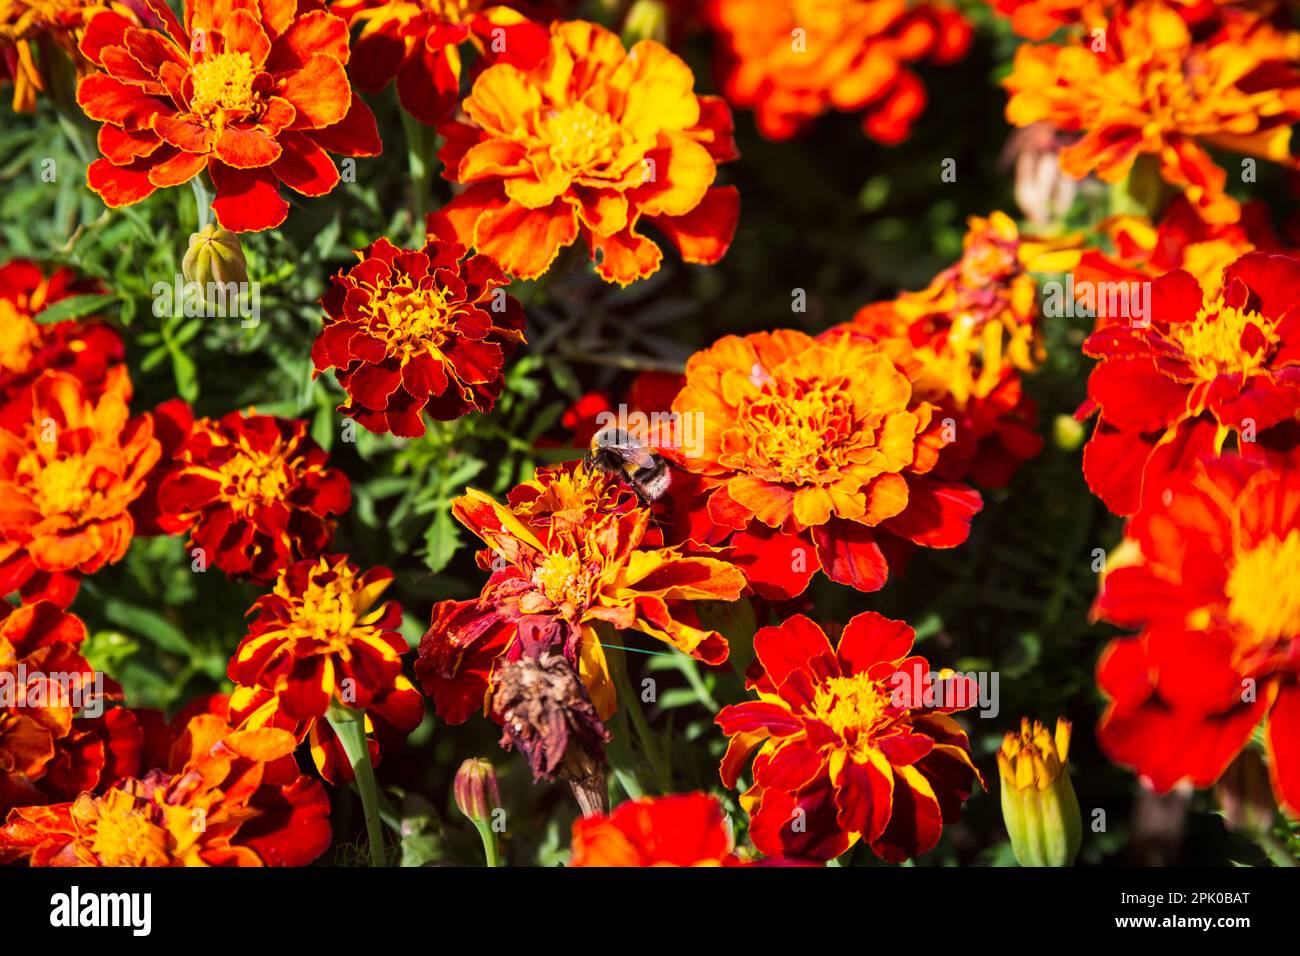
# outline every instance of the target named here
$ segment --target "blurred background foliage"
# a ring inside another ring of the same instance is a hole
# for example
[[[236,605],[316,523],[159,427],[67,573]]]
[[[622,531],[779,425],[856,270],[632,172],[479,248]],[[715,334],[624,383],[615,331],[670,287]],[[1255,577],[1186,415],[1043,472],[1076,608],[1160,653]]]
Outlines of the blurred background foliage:
[[[356,179],[317,201],[295,196],[285,227],[243,237],[250,278],[260,283],[261,322],[154,314],[154,284],[173,282],[197,219],[195,196],[185,187],[160,192],[137,206],[109,212],[84,185],[85,158],[94,154],[93,129],[42,104],[34,117],[5,114],[0,146],[0,258],[28,257],[100,278],[109,297],[82,304],[123,328],[140,411],[179,394],[210,416],[241,408],[311,420],[313,435],[352,480],[354,505],[340,523],[333,550],[395,569],[407,640],[417,644],[434,600],[471,597],[484,583],[469,535],[449,515],[449,501],[470,484],[501,495],[540,463],[577,457],[559,423],[564,410],[590,389],[619,396],[639,369],[678,369],[690,353],[722,335],[793,326],[813,333],[848,319],[865,303],[924,286],[959,254],[967,216],[1014,208],[999,78],[1017,42],[980,1],[962,4],[979,27],[971,54],[955,65],[920,70],[931,100],[909,141],[889,149],[866,140],[855,116],[825,115],[803,137],[779,144],[760,139],[750,113],[736,113],[741,160],[722,169],[720,179],[739,186],[743,206],[735,244],[719,266],[686,266],[669,254],[659,275],[622,291],[599,282],[583,260],[567,274],[513,287],[529,313],[528,345],[511,364],[503,397],[493,413],[433,427],[423,439],[407,441],[357,430],[349,443],[334,408],[344,396],[331,377],[313,378],[310,357],[328,277],[356,260],[351,253],[383,235],[400,242],[418,233],[402,125],[391,90],[371,100],[385,145],[383,156],[356,160]],[[1183,838],[1134,832],[1140,789],[1132,775],[1101,758],[1091,733],[1101,709],[1092,671],[1109,631],[1088,621],[1096,586],[1092,549],[1114,547],[1121,528],[1083,484],[1078,443],[1052,440],[1054,421],[1079,406],[1088,367],[1079,351],[1085,320],[1048,319],[1044,328],[1049,360],[1027,385],[1038,401],[1048,447],[1007,488],[989,494],[967,544],[950,552],[923,551],[880,594],[867,595],[817,579],[804,598],[788,607],[716,606],[709,615],[732,641],[732,663],[710,670],[677,655],[632,654],[633,684],[652,676],[658,697],[648,711],[671,790],[707,789],[721,795],[743,840],[744,814],[716,778],[725,740],[712,722],[718,706],[741,699],[754,628],[801,609],[832,625],[870,608],[914,624],[921,652],[937,665],[1000,673],[1000,711],[993,717],[964,716],[989,791],[969,800],[963,818],[918,865],[1013,864],[998,806],[995,748],[1021,718],[1072,718],[1077,729],[1070,762],[1085,820],[1082,862],[1259,863],[1261,851],[1225,829],[1210,793],[1193,795]],[[91,626],[90,656],[125,685],[128,704],[173,710],[200,694],[224,689],[226,660],[244,633],[243,614],[259,593],[216,572],[195,574],[182,538],[136,539],[126,560],[88,579],[74,608]],[[481,861],[478,835],[451,805],[451,778],[463,758],[486,755],[498,766],[509,823],[504,852],[512,863],[563,863],[576,807],[565,786],[534,786],[522,758],[498,750],[496,726],[481,718],[452,729],[430,716],[402,750],[386,754],[377,774],[387,793],[394,855],[404,864]],[[335,790],[336,850],[322,862],[358,864],[362,815],[352,792]],[[679,46],[705,91],[716,92],[708,37],[696,33]],[[1107,213],[1104,191],[1085,185],[1064,229],[1094,224]],[[863,866],[877,862],[863,846],[839,862]],[[608,4],[592,1],[588,16],[609,23]],[[956,182],[939,178],[944,159],[956,160]],[[806,291],[807,311],[791,311],[796,289]],[[435,203],[449,197],[440,178],[433,185]],[[1089,826],[1104,811],[1104,832]]]

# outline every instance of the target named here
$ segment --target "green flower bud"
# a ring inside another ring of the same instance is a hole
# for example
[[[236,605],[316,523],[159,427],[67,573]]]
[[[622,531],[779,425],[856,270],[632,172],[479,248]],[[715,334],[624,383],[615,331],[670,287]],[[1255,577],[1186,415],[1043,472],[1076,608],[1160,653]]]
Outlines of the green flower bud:
[[[1022,719],[1020,733],[1007,733],[997,756],[1002,786],[1001,799],[1004,820],[1016,859],[1023,866],[1067,866],[1072,864],[1081,845],[1082,825],[1080,810],[1066,764],[1071,734],[1071,723],[1058,718],[1054,736],[1043,724]]]
[[[182,260],[182,272],[187,280],[205,285],[210,282],[223,283],[243,283],[248,281],[246,261],[237,235],[210,223],[197,233],[191,234],[188,248]]]

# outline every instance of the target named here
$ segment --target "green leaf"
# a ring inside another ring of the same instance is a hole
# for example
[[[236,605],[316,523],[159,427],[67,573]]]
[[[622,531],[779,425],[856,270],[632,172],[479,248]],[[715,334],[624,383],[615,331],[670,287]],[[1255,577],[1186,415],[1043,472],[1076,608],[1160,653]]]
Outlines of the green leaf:
[[[437,573],[446,567],[461,545],[456,522],[452,519],[449,508],[441,508],[435,514],[425,536],[425,550],[422,556],[431,572]]]
[[[118,296],[114,294],[83,294],[61,299],[43,310],[33,318],[37,323],[47,324],[74,319],[99,311],[105,306],[117,300]]]
[[[111,623],[129,633],[138,634],[146,638],[163,650],[189,658],[195,655],[194,647],[181,630],[155,612],[114,598],[109,598],[103,604],[103,614]]]

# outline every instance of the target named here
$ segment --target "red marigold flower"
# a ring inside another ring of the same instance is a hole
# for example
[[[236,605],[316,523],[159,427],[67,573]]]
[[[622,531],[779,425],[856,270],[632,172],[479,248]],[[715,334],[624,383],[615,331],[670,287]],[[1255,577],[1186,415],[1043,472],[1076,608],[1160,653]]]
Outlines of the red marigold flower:
[[[461,45],[470,42],[478,56],[528,69],[545,57],[548,47],[546,28],[533,22],[509,4],[493,4],[488,0],[340,0],[330,8],[350,25],[364,24],[354,48],[352,70],[357,87],[368,93],[377,93],[395,78],[401,107],[423,123],[434,124],[444,119],[458,102],[463,68]]]
[[[733,104],[755,108],[760,131],[769,139],[787,139],[828,109],[863,113],[863,130],[874,139],[891,146],[905,140],[927,101],[925,86],[906,65],[927,59],[942,64],[962,58],[970,45],[972,30],[958,12],[943,4],[914,4],[902,0],[709,0],[703,14],[717,32],[724,51],[721,60],[725,93]]]
[[[322,301],[327,314],[324,327],[312,350],[316,373],[337,366],[339,381],[351,400],[337,409],[371,431],[415,438],[424,434],[423,412],[444,422],[474,411],[490,411],[504,386],[503,369],[507,357],[523,341],[524,311],[517,301],[503,292],[510,280],[487,256],[475,255],[462,262],[466,250],[456,243],[432,236],[422,250],[404,251],[382,238],[358,254],[361,263],[338,275]]]
[[[140,28],[112,11],[94,16],[79,46],[83,54],[104,72],[85,77],[78,86],[77,101],[91,119],[102,122],[98,145],[103,156],[87,168],[87,183],[111,208],[139,202],[158,189],[181,185],[207,168],[217,191],[212,207],[222,227],[235,231],[257,231],[280,225],[286,217],[289,205],[279,193],[281,184],[302,195],[319,196],[330,192],[341,178],[329,154],[376,156],[381,148],[375,120],[368,107],[352,92],[345,69],[349,58],[348,30],[344,21],[321,8],[299,10],[291,0],[188,0],[184,27],[163,0],[147,0],[164,31]]]
[[[455,122],[442,127],[444,176],[469,187],[430,219],[430,231],[450,235],[496,260],[505,271],[522,278],[535,278],[547,270],[561,249],[581,237],[598,263],[596,272],[608,281],[626,284],[656,272],[663,256],[660,247],[639,230],[647,221],[674,244],[686,262],[710,264],[720,260],[731,242],[740,206],[735,188],[714,186],[717,164],[737,158],[729,109],[720,98],[696,95],[690,67],[658,42],[643,39],[627,52],[617,36],[594,24],[579,21],[552,23],[548,57],[528,71],[506,63],[491,66],[478,77],[462,108],[472,122]]]
[[[98,688],[103,700],[121,697],[119,685],[93,669],[79,651],[87,633],[81,620],[49,602],[43,601],[16,608],[0,601],[0,818],[12,807],[69,799],[119,774],[119,764],[128,759],[129,744],[122,739],[133,732],[131,713],[116,709],[98,718],[75,718],[75,711],[89,707]]]
[[[573,825],[571,867],[638,867],[661,866],[699,867],[737,865],[730,828],[717,799],[703,792],[627,801],[608,814],[578,819]]]
[[[685,386],[674,401],[673,412],[699,421],[692,430],[703,436],[698,448],[664,446],[660,449],[696,480],[674,481],[676,512],[688,526],[675,530],[680,538],[731,546],[731,559],[745,570],[751,585],[765,597],[789,597],[802,592],[820,567],[835,581],[870,591],[882,587],[890,571],[885,549],[897,552],[908,543],[927,547],[952,548],[967,538],[971,518],[982,506],[980,495],[967,485],[930,478],[943,443],[935,405],[917,400],[908,377],[879,345],[846,330],[815,340],[799,331],[781,330],[744,337],[728,336],[688,360]]]
[[[174,455],[174,463],[160,484],[158,496],[164,529],[174,532],[189,527],[191,547],[201,548],[207,559],[230,575],[270,581],[291,562],[323,553],[333,535],[333,516],[346,511],[350,502],[350,486],[345,474],[326,466],[327,455],[307,434],[306,421],[232,412],[218,420],[198,419]]]
[[[1140,155],[1151,155],[1165,181],[1181,187],[1209,222],[1232,222],[1239,214],[1239,204],[1225,193],[1226,171],[1214,163],[1205,146],[1232,150],[1290,165],[1290,129],[1300,118],[1300,72],[1294,67],[1294,42],[1264,17],[1241,13],[1230,18],[1203,40],[1181,16],[1178,8],[1163,0],[1144,0],[1117,9],[1100,44],[1022,44],[1017,51],[1012,74],[1003,83],[1011,94],[1006,111],[1009,122],[1020,127],[1047,120],[1063,131],[1082,134],[1078,141],[1060,152],[1061,169],[1078,180],[1093,172],[1109,183],[1126,178]]]
[[[1080,417],[1099,410],[1098,425],[1084,453],[1084,473],[1090,487],[1115,514],[1133,514],[1140,502],[1144,482],[1163,482],[1157,475],[1179,469],[1198,456],[1220,452],[1231,432],[1248,444],[1263,430],[1293,418],[1300,407],[1300,313],[1295,309],[1300,279],[1300,259],[1253,251],[1225,269],[1220,292],[1207,294],[1190,273],[1178,269],[1155,280],[1151,285],[1149,321],[1107,325],[1085,340],[1084,353],[1101,359],[1088,380],[1088,401],[1080,410]]]
[[[1213,783],[1249,741],[1255,728],[1267,718],[1266,742],[1274,791],[1281,807],[1300,817],[1300,587],[1300,480],[1294,470],[1279,470],[1231,456],[1198,462],[1148,483],[1141,508],[1127,525],[1125,543],[1134,557],[1105,574],[1094,611],[1103,619],[1141,633],[1110,642],[1098,665],[1098,684],[1111,700],[1098,728],[1098,740],[1108,758],[1132,768],[1152,787],[1162,793],[1186,780],[1201,788]]]
[[[1077,243],[1071,239],[1044,241],[1021,235],[1010,217],[996,211],[987,218],[971,217],[961,260],[938,274],[927,289],[864,307],[847,328],[873,336],[912,377],[915,396],[936,405],[948,426],[947,446],[935,473],[953,481],[969,476],[984,487],[1006,486],[1020,464],[1038,454],[1044,442],[1036,430],[1037,406],[1022,390],[1021,373],[1034,371],[1043,358],[1036,281],[1029,273],[1064,271],[1079,262]]]
[[[149,415],[129,418],[130,383],[124,365],[109,370],[100,397],[89,398],[87,385],[67,372],[52,371],[42,374],[32,386],[28,416],[19,430],[0,429],[0,499],[7,503],[0,511],[0,595],[20,590],[25,599],[48,598],[66,607],[76,593],[78,576],[93,572],[124,557],[135,528],[128,509],[144,490],[146,478],[161,455]]]
[[[97,280],[76,278],[71,269],[57,268],[48,277],[30,260],[15,259],[0,266],[0,426],[17,432],[31,412],[30,386],[42,372],[53,370],[65,371],[80,379],[93,390],[103,385],[108,368],[124,358],[124,348],[118,335],[106,325],[96,322],[66,321],[40,325],[33,319],[40,311],[68,297],[103,291]]]
[[[449,723],[462,723],[476,710],[488,708],[498,664],[551,651],[561,654],[580,674],[602,721],[616,710],[615,690],[597,628],[604,623],[616,630],[637,630],[709,664],[727,659],[727,642],[718,632],[700,628],[683,619],[687,601],[736,599],[744,587],[744,575],[729,563],[712,556],[687,555],[678,547],[665,547],[649,513],[619,479],[579,463],[542,469],[511,492],[507,506],[472,488],[453,502],[453,515],[489,546],[477,555],[479,567],[494,572],[477,600],[440,602],[434,608],[430,627],[420,643],[415,675],[435,703],[437,714]]]
[[[291,733],[271,728],[233,730],[218,713],[203,713],[191,718],[173,745],[166,765],[137,778],[124,778],[98,796],[83,792],[74,802],[14,809],[0,830],[0,863],[27,859],[32,866],[303,866],[319,856],[330,845],[329,801],[320,783],[299,774],[291,756],[296,743]]]
[[[256,617],[231,660],[227,676],[238,685],[230,703],[231,719],[244,727],[273,726],[293,732],[298,741],[309,738],[318,769],[331,783],[351,780],[352,770],[331,727],[323,721],[332,702],[363,712],[377,739],[371,741],[372,759],[378,760],[381,745],[396,746],[418,725],[424,714],[423,699],[402,673],[401,656],[409,647],[400,634],[401,608],[395,601],[378,602],[394,577],[389,568],[375,568],[362,574],[342,554],[295,562],[281,572],[271,593],[260,598],[248,612]]]
[[[769,856],[829,861],[864,839],[876,855],[893,863],[927,852],[937,844],[943,826],[959,818],[961,804],[983,779],[972,761],[967,735],[949,714],[975,703],[977,691],[969,677],[933,675],[925,658],[910,655],[915,633],[908,625],[868,611],[851,619],[834,649],[820,627],[801,614],[757,633],[754,644],[757,658],[747,683],[760,699],[724,707],[716,721],[731,740],[720,769],[724,783],[731,788],[754,749],[754,785],[739,798],[751,818],[750,835],[757,849]]]

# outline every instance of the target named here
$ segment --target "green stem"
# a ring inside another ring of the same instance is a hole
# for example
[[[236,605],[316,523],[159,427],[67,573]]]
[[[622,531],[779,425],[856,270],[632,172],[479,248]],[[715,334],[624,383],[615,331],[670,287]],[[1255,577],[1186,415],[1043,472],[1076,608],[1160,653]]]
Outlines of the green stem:
[[[209,224],[211,217],[211,209],[212,193],[208,191],[204,173],[200,173],[189,180],[195,198],[197,227],[200,232]]]
[[[1253,835],[1256,843],[1263,849],[1275,866],[1293,868],[1300,864],[1290,852],[1272,833],[1265,831]]]
[[[656,740],[641,707],[640,698],[633,689],[627,671],[625,651],[621,647],[615,648],[607,645],[605,649],[607,658],[621,704],[620,710],[624,711],[635,728],[637,736],[646,754],[661,792],[667,792],[669,788],[668,776],[657,747]]]
[[[497,836],[487,821],[475,821],[475,826],[480,836],[483,845],[486,864],[488,868],[496,868],[501,866]]]
[[[372,868],[387,866],[379,807],[379,791],[370,758],[364,727],[364,716],[336,702],[331,703],[327,719],[341,742],[346,756],[352,766],[363,808]]]
[[[432,184],[435,162],[436,129],[420,122],[403,109],[401,115],[407,143],[408,165],[412,183],[412,244],[418,248],[424,245],[426,233],[426,216],[432,209]]]

